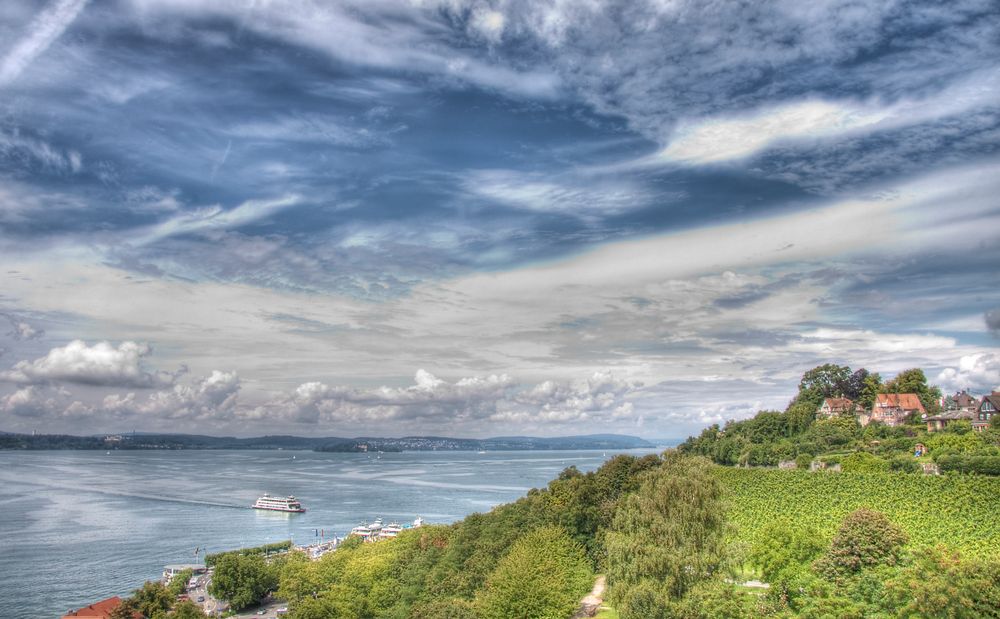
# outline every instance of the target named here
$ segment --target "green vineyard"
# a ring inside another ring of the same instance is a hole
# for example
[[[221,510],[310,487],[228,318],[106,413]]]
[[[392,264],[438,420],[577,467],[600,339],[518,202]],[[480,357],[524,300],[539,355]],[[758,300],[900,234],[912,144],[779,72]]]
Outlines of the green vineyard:
[[[844,517],[856,508],[865,507],[883,512],[907,533],[912,548],[943,543],[969,556],[981,557],[1000,552],[1000,521],[995,517],[1000,511],[1000,478],[972,476],[930,476],[896,473],[811,473],[807,471],[718,467],[714,470],[729,490],[729,519],[737,528],[737,538],[752,543],[768,523],[782,518],[798,525],[811,526],[829,540]]]

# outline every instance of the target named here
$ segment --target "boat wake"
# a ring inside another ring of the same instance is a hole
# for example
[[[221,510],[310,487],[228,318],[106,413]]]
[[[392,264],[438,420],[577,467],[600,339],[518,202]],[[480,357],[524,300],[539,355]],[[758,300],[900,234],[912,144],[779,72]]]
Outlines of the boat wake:
[[[249,505],[243,505],[185,498],[116,490],[103,488],[98,488],[56,483],[48,481],[18,479],[9,481],[16,481],[23,484],[39,486],[47,488],[64,490],[69,492],[95,494],[107,496],[113,496],[179,504],[185,504],[232,509],[250,509]]]

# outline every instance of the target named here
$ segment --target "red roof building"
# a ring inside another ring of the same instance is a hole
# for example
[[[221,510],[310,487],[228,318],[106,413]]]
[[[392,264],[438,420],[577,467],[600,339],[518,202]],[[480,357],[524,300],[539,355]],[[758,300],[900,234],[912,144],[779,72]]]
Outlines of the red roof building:
[[[863,427],[871,422],[878,422],[891,426],[901,425],[909,418],[915,415],[925,415],[926,411],[916,394],[906,393],[904,394],[877,394],[870,414],[863,415],[860,420]]]
[[[121,598],[117,596],[100,601],[86,607],[67,613],[62,619],[82,618],[101,619],[109,619],[112,613],[122,602]],[[134,617],[141,618],[141,614],[135,613]]]

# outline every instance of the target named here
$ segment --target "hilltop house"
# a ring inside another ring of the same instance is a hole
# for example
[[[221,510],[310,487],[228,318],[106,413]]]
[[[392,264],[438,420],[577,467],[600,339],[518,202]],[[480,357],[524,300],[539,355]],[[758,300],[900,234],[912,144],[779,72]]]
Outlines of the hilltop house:
[[[827,418],[839,416],[842,414],[853,412],[855,408],[854,402],[849,398],[825,398],[816,413],[817,418]]]
[[[908,393],[904,394],[877,394],[870,412],[865,412],[859,415],[859,421],[863,427],[872,422],[878,422],[890,426],[902,425],[906,420],[915,415],[925,415],[926,411],[916,394]]]
[[[991,394],[983,396],[973,417],[972,424],[974,430],[981,432],[988,428],[994,415],[997,415],[1000,410],[1000,391],[993,391]]]
[[[944,397],[941,403],[943,412],[959,411],[961,412],[976,413],[980,402],[976,397],[969,394],[965,389],[951,396]]]

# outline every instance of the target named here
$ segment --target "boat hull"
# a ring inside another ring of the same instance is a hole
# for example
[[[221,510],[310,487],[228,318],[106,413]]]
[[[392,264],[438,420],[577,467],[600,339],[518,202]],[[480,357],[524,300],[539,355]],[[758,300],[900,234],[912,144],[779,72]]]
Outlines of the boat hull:
[[[254,505],[253,504],[252,508],[258,510],[267,511],[271,511],[287,513],[306,513],[306,508],[291,509],[287,508],[271,507],[266,507]]]

